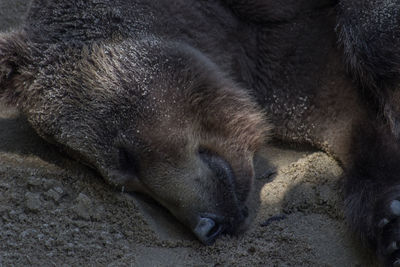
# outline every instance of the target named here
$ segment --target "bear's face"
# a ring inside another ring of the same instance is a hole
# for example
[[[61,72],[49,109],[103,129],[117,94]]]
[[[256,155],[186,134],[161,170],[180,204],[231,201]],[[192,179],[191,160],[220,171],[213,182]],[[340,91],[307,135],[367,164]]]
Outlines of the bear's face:
[[[127,40],[109,45],[100,44],[89,48],[85,47],[71,48],[51,47],[41,59],[41,64],[35,63],[30,67],[33,78],[30,87],[19,96],[20,101],[16,101],[22,108],[32,125],[42,137],[61,146],[75,158],[93,167],[111,184],[125,191],[135,191],[147,194],[164,206],[182,222],[189,227],[202,242],[208,244],[224,233],[234,234],[246,227],[247,210],[246,203],[252,184],[253,174],[253,154],[265,140],[266,126],[264,116],[245,92],[224,76],[218,68],[199,52],[188,47],[173,43],[162,42],[154,39],[145,39],[140,41]]]

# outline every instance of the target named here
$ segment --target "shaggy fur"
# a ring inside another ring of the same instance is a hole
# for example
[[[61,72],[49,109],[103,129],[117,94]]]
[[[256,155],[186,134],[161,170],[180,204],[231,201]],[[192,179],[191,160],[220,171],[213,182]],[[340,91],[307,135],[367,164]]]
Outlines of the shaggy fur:
[[[167,208],[179,219],[196,233],[199,220],[209,218],[221,225],[211,239],[198,238],[206,244],[222,233],[238,233],[247,225],[246,199],[251,190],[253,173],[252,158],[268,133],[267,116],[275,126],[271,133],[276,138],[292,142],[311,144],[330,153],[342,163],[346,173],[346,215],[351,228],[369,246],[375,249],[382,262],[389,266],[400,264],[400,232],[399,145],[400,93],[397,89],[399,61],[398,40],[399,32],[398,1],[351,0],[300,1],[282,0],[160,1],[140,0],[60,1],[35,0],[25,24],[21,31],[0,36],[0,93],[9,103],[18,105],[38,133],[47,140],[60,146],[77,159],[93,167],[111,184],[123,189],[147,193]]]
[[[251,190],[254,173],[252,159],[255,152],[264,141],[269,127],[263,113],[250,96],[231,76],[240,77],[246,63],[245,56],[239,54],[244,49],[240,38],[241,26],[233,15],[218,2],[174,1],[72,1],[34,1],[23,29],[19,32],[1,36],[0,59],[4,64],[1,70],[0,93],[9,103],[18,105],[34,128],[45,139],[59,146],[75,158],[96,169],[108,183],[126,191],[139,191],[151,196],[167,208],[190,229],[195,230],[202,217],[213,219],[218,226],[208,235],[198,237],[205,243],[210,243],[221,233],[237,233],[246,227],[247,208],[246,201]]]
[[[381,1],[369,0],[341,1],[339,5],[338,27],[337,28],[339,40],[344,50],[346,63],[350,73],[354,79],[360,86],[370,102],[378,112],[383,114],[391,129],[397,138],[400,138],[399,97],[398,93],[393,91],[397,89],[399,83],[400,55],[399,45],[400,39],[399,21],[400,17],[400,1],[396,0]]]

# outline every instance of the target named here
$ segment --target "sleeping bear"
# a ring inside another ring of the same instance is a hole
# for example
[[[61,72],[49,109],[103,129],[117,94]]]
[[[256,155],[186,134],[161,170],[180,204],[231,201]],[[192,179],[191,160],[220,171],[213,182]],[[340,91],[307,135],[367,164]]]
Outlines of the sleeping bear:
[[[248,196],[251,192],[254,173],[253,156],[269,137],[293,143],[307,143],[330,154],[340,162],[345,170],[345,212],[349,225],[365,244],[375,250],[382,263],[388,266],[400,266],[400,152],[400,95],[398,91],[400,64],[399,37],[400,2],[395,0],[318,0],[213,0],[207,1],[185,0],[114,0],[65,1],[33,0],[25,24],[16,31],[0,35],[0,95],[7,104],[17,106],[40,136],[59,147],[77,160],[93,168],[111,185],[124,191],[135,191],[149,195],[166,208],[192,231],[202,243],[209,244],[223,234],[237,234],[245,230],[249,222]]]

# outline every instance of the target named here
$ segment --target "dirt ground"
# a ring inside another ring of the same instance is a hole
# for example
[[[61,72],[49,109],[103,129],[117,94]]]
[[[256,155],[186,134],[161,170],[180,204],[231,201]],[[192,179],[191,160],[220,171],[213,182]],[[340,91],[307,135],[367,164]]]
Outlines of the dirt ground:
[[[0,266],[300,266],[374,266],[368,251],[362,249],[347,230],[343,220],[340,181],[342,170],[335,161],[324,153],[278,146],[263,150],[256,161],[257,177],[253,198],[254,219],[249,230],[239,237],[221,237],[213,246],[203,246],[178,222],[166,211],[150,200],[142,196],[118,192],[109,187],[96,173],[62,154],[54,147],[41,140],[29,126],[25,119],[14,110],[0,105]],[[5,30],[18,24],[23,16],[27,0],[0,0],[0,30]],[[263,173],[272,168],[277,172],[273,177],[263,177]]]

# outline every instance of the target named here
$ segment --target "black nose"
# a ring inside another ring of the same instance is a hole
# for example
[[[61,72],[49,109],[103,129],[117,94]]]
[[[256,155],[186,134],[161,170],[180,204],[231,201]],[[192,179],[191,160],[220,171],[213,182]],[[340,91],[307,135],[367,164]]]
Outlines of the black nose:
[[[235,234],[236,231],[245,220],[248,216],[248,211],[247,207],[243,207],[237,215],[236,217],[227,217],[229,218],[214,215],[210,214],[204,215],[208,217],[201,217],[197,224],[197,225],[193,231],[197,237],[204,245],[209,245],[213,244],[218,237],[224,234]]]
[[[200,218],[200,219],[197,225],[194,230],[194,232],[197,237],[200,241],[206,245],[210,245],[214,243],[217,237],[221,235],[223,232],[223,227],[221,224],[210,218]]]

